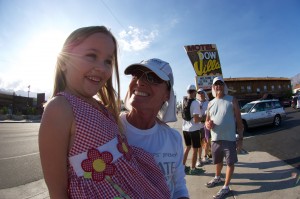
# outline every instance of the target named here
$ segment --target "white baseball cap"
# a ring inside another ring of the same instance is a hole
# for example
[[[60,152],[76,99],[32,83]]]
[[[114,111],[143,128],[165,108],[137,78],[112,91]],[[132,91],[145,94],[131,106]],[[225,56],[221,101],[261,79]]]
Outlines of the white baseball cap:
[[[195,86],[196,85],[191,84],[187,86],[187,91],[191,90],[192,92],[192,90],[196,91],[197,90]]]
[[[197,93],[202,92],[204,93],[205,97],[205,99],[209,101],[209,98],[206,92],[203,88],[199,88],[197,91]]]
[[[140,66],[145,67],[152,71],[160,78],[165,81],[169,81],[172,87],[174,84],[174,82],[172,70],[169,64],[169,63],[166,62],[162,60],[155,58],[151,58],[153,59],[145,60],[144,60],[139,63],[132,64],[127,67],[124,72],[126,75],[131,74],[132,71],[135,67]]]
[[[200,88],[197,90],[197,94],[199,92],[204,92],[206,91],[202,88]]]
[[[141,66],[147,68],[153,72],[160,78],[165,81],[169,81],[171,86],[170,91],[170,97],[168,101],[163,104],[158,114],[158,116],[162,121],[167,122],[173,122],[177,121],[176,112],[176,100],[173,88],[174,82],[172,70],[169,64],[169,63],[166,62],[157,58],[153,58],[148,60],[144,60],[139,63],[132,64],[127,67],[124,72],[126,75],[131,74],[133,70],[137,67]],[[128,91],[125,97],[124,101],[124,105],[126,109],[130,111],[132,108],[130,101],[129,91]]]
[[[218,76],[213,79],[213,84],[215,84],[215,82],[220,81],[224,83],[225,83],[222,77],[220,76]]]

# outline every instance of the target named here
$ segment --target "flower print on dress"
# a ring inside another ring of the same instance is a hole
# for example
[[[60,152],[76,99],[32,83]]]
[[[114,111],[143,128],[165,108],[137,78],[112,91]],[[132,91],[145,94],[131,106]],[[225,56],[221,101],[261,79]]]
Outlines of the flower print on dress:
[[[83,160],[81,164],[82,169],[85,171],[84,176],[84,178],[92,178],[92,180],[97,181],[99,182],[104,180],[106,175],[107,176],[113,176],[116,170],[115,165],[112,163],[113,159],[113,155],[109,152],[105,151],[101,153],[97,149],[93,148],[93,149],[88,150],[87,155],[88,159]]]
[[[129,161],[130,160],[131,160],[133,152],[132,148],[129,145],[126,138],[122,137],[119,134],[118,136],[118,142],[117,147],[120,153],[122,153],[124,155],[125,159]]]

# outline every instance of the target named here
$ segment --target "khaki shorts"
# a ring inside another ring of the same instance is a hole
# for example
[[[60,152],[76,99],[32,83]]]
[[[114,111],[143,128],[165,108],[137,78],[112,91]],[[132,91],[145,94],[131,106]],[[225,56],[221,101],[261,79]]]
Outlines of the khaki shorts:
[[[218,141],[212,141],[211,148],[212,154],[213,164],[217,164],[223,162],[224,158],[225,158],[227,166],[228,165],[233,165],[238,161],[236,147],[236,141],[229,141],[222,140]]]

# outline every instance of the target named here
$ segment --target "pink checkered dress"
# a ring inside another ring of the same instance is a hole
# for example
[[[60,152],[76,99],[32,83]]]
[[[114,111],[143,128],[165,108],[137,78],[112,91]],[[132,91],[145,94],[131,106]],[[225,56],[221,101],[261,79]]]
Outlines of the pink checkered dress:
[[[70,198],[86,198],[90,199],[95,198],[147,198],[151,199],[158,198],[170,198],[170,193],[162,173],[156,164],[152,156],[139,148],[129,146],[126,139],[119,135],[117,125],[111,114],[106,111],[104,113],[78,97],[63,92],[58,94],[65,97],[70,103],[73,108],[73,112],[76,124],[76,129],[74,143],[68,154],[69,158],[68,172],[69,180],[69,194]],[[101,147],[107,147],[103,151]],[[112,144],[114,140],[116,144]]]

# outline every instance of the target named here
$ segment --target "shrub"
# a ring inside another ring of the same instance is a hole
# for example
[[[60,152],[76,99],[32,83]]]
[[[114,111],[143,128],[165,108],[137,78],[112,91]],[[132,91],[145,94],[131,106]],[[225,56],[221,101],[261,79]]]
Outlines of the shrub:
[[[8,114],[8,108],[4,106],[4,108],[3,106],[0,110],[0,114],[5,114],[3,115]]]

